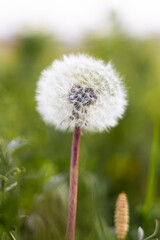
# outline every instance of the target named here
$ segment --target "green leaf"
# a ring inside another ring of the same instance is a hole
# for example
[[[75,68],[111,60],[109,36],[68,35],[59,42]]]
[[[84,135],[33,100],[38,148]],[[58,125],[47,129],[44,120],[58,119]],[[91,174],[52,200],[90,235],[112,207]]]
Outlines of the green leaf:
[[[3,233],[1,239],[2,240],[9,240],[9,238],[7,234],[5,233]]]
[[[62,173],[60,174],[59,174],[55,176],[50,178],[46,183],[44,187],[44,191],[48,191],[52,190],[56,187],[66,179],[66,176]]]
[[[7,146],[7,151],[10,152],[15,150],[25,145],[27,142],[26,140],[21,140],[23,139],[15,138],[17,139],[13,139]]]
[[[12,176],[25,172],[25,168],[21,167],[22,168],[16,167],[12,169],[7,173],[6,172],[6,176],[10,176],[11,175]]]

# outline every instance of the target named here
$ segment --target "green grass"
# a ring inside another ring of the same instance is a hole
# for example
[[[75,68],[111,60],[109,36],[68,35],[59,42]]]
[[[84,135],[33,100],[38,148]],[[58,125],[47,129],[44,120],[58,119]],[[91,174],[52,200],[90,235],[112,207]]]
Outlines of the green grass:
[[[123,119],[118,126],[110,131],[97,134],[89,134],[83,133],[80,148],[77,225],[76,230],[77,240],[99,240],[115,238],[114,229],[114,218],[115,204],[118,194],[123,191],[127,193],[130,209],[130,229],[126,240],[137,239],[137,228],[142,225],[147,236],[153,232],[155,219],[160,219],[159,158],[159,127],[160,113],[158,104],[160,99],[160,73],[159,69],[160,61],[160,46],[159,39],[154,38],[141,40],[133,39],[119,32],[107,37],[97,39],[91,36],[87,38],[79,46],[72,48],[58,42],[49,36],[42,34],[29,35],[17,37],[16,41],[5,47],[0,52],[0,136],[6,140],[0,155],[0,175],[1,183],[0,206],[0,237],[4,240],[8,240],[9,231],[15,235],[17,240],[43,240],[64,239],[67,215],[68,191],[70,159],[70,152],[72,137],[71,133],[57,131],[53,128],[45,125],[36,111],[35,95],[36,83],[42,70],[48,66],[55,58],[59,58],[63,54],[73,52],[84,52],[106,61],[111,60],[124,78],[127,87],[129,104]],[[5,146],[18,135],[27,140],[27,144],[21,148],[17,148],[13,152],[7,153]],[[12,188],[4,199],[4,184],[8,187],[18,180],[17,186]],[[9,181],[5,179],[8,172],[17,173],[12,170],[26,170],[22,173],[10,175]],[[8,157],[12,159],[11,164],[7,161]]]
[[[150,161],[149,172],[148,184],[147,188],[147,192],[145,202],[144,210],[145,218],[148,219],[151,211],[154,206],[155,200],[156,200],[156,196],[158,184],[158,176],[159,158],[159,123],[157,119],[154,124],[154,130],[153,135],[152,148]]]

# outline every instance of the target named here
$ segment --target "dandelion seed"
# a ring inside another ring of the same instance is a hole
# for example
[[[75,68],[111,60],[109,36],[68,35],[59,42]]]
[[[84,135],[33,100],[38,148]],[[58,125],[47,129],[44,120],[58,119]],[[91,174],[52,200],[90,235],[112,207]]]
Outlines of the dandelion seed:
[[[115,223],[116,233],[118,240],[124,240],[127,234],[129,226],[128,221],[129,223],[129,215],[128,202],[127,197],[125,193],[120,193],[122,194],[119,194],[116,204],[115,219]]]

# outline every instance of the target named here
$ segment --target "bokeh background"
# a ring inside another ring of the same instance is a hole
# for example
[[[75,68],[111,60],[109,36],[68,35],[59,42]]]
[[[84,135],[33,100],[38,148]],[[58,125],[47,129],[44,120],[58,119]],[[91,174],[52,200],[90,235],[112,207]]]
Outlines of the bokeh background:
[[[128,197],[130,209],[130,227],[127,239],[138,239],[137,230],[139,226],[143,227],[146,236],[152,233],[155,227],[155,219],[160,219],[160,183],[159,128],[160,112],[159,108],[160,98],[160,18],[159,13],[160,5],[159,1],[96,1],[50,1],[22,1],[16,0],[12,2],[8,0],[1,2],[0,17],[0,154],[0,235],[2,240],[13,239],[11,233],[18,239],[29,240],[52,240],[64,239],[67,216],[68,192],[70,157],[72,134],[67,132],[60,132],[51,127],[44,124],[36,110],[35,94],[36,84],[42,70],[48,66],[54,59],[59,58],[64,54],[84,52],[107,62],[111,60],[123,78],[128,92],[128,107],[123,119],[119,122],[118,126],[108,132],[93,134],[83,132],[80,150],[78,204],[76,235],[77,240],[116,239],[114,232],[114,219],[115,203],[119,193],[125,191]],[[10,142],[18,136],[20,140]],[[23,145],[25,139],[26,144],[19,149],[19,145]],[[157,238],[160,239],[160,230],[157,234]]]

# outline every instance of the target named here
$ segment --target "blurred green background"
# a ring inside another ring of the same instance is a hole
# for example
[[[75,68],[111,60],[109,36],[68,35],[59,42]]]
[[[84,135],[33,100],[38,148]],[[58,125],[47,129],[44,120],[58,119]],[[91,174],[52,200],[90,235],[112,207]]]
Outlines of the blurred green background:
[[[37,239],[44,240],[63,239],[66,225],[71,142],[72,142],[72,134],[67,132],[60,132],[44,124],[36,110],[35,94],[36,84],[42,70],[48,66],[54,59],[59,58],[64,54],[84,52],[107,62],[111,60],[123,78],[127,87],[129,104],[124,117],[115,128],[108,132],[93,134],[84,132],[82,136],[80,150],[79,175],[78,204],[76,235],[78,240],[116,239],[114,233],[114,219],[115,203],[119,193],[123,191],[127,193],[130,209],[130,228],[127,239],[137,239],[137,227],[142,226],[147,236],[154,231],[155,224],[154,220],[160,218],[160,202],[159,175],[160,171],[159,158],[159,140],[158,136],[160,115],[159,105],[160,101],[160,42],[158,37],[147,39],[135,39],[128,36],[122,31],[114,29],[109,36],[100,38],[90,35],[77,46],[66,45],[58,41],[49,35],[41,33],[23,34],[12,41],[0,43],[0,137],[6,140],[4,144],[1,140],[0,175],[5,176],[13,167],[26,168],[13,178],[18,179],[18,185],[12,188],[8,193],[1,193],[0,206],[0,231],[1,239],[10,239],[6,234],[12,231],[17,239],[33,240]],[[7,143],[17,137],[27,140],[27,144],[8,155],[6,148]],[[13,159],[4,168],[4,163],[10,158],[13,154]],[[2,177],[0,179],[2,192]]]

